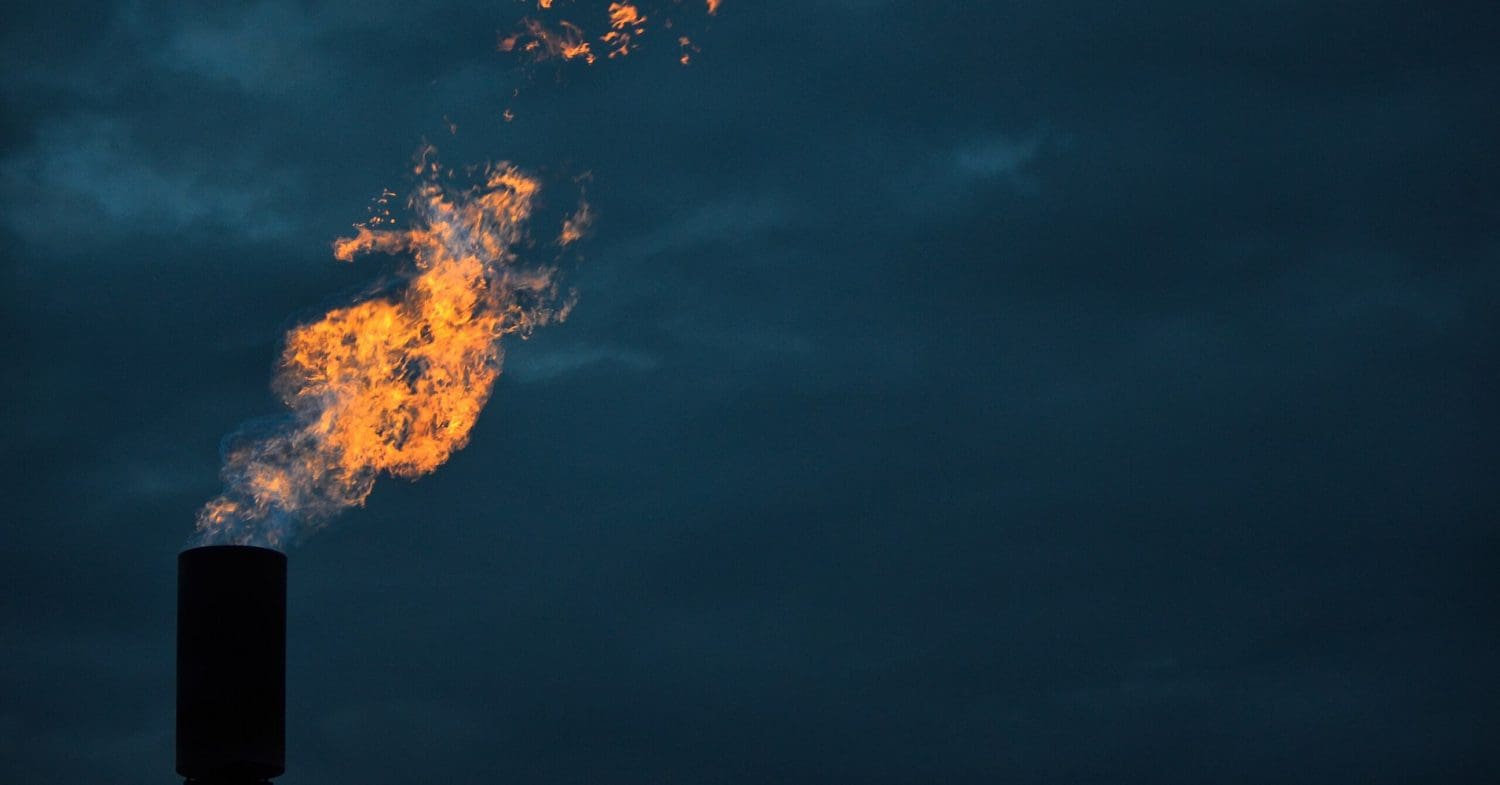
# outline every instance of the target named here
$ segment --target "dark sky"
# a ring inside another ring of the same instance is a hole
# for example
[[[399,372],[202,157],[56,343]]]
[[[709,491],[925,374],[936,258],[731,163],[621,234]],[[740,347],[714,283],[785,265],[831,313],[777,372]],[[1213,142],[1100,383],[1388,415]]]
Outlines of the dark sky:
[[[494,45],[529,4],[370,2],[337,7],[273,0],[236,10],[188,12],[165,2],[9,4],[0,27],[0,241],[6,378],[3,435],[5,520],[0,562],[0,783],[171,782],[175,556],[218,483],[218,441],[244,421],[280,410],[268,382],[282,331],[379,275],[380,263],[335,264],[328,249],[383,188],[405,191],[409,157],[426,136],[455,164],[503,158],[550,172],[589,170],[598,224],[569,275],[581,298],[572,318],[519,343],[469,446],[433,477],[383,481],[369,501],[291,552],[288,785],[351,783],[1479,782],[1500,779],[1496,379],[1500,372],[1500,7],[1492,2],[952,2],[727,0],[717,18],[680,12],[703,51],[687,69],[660,28],[627,61],[523,71]],[[603,4],[576,2],[567,15],[593,19]]]

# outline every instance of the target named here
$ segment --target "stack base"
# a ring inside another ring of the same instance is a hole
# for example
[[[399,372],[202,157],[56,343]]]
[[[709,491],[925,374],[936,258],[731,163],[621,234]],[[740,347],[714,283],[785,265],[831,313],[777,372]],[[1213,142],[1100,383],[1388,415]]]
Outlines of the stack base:
[[[286,559],[279,551],[247,546],[209,546],[184,551],[178,557],[179,583],[178,600],[176,770],[192,785],[261,785],[284,772]]]

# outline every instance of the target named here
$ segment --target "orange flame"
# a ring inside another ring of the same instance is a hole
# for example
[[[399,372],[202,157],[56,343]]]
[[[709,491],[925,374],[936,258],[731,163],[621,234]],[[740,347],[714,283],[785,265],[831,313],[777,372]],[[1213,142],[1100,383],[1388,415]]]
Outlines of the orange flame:
[[[414,172],[425,179],[409,199],[412,227],[398,230],[388,207],[393,193],[383,191],[354,235],[334,241],[334,257],[345,262],[367,253],[405,254],[413,261],[400,290],[329,311],[316,321],[288,331],[274,387],[292,413],[284,422],[232,438],[223,461],[224,492],[204,505],[196,521],[200,542],[281,545],[297,535],[299,526],[315,527],[347,507],[363,505],[380,475],[413,479],[433,471],[465,445],[502,369],[502,337],[566,319],[572,299],[559,302],[555,268],[520,264],[515,248],[524,241],[540,182],[509,165],[485,166],[476,185],[460,189],[445,182],[429,147],[423,150]],[[612,58],[630,54],[649,20],[633,3],[613,2],[608,5],[609,30],[594,40],[575,24],[560,20],[554,28],[534,19],[522,19],[522,29],[498,40],[500,51],[521,53],[531,60],[598,60],[591,40]],[[581,200],[577,211],[563,222],[555,243],[565,248],[581,239],[594,219],[589,203]],[[677,35],[678,59],[685,66],[700,49],[687,35]],[[707,0],[707,13],[716,14],[721,0]],[[550,11],[554,0],[538,0],[538,9]],[[450,135],[457,132],[457,124],[443,116]],[[508,123],[516,114],[507,106],[501,116]]]
[[[608,8],[611,27],[617,30],[629,27],[637,27],[647,21],[636,6],[626,3],[612,2]]]
[[[603,35],[600,40],[611,48],[608,54],[611,58],[628,55],[632,49],[631,43],[634,35],[639,35],[645,32],[644,25],[646,19],[635,6],[627,3],[612,2],[608,8],[611,30]]]
[[[567,246],[582,239],[592,225],[594,219],[591,207],[587,201],[581,200],[577,211],[565,220],[557,241],[560,246]]]
[[[466,443],[502,369],[501,337],[566,318],[569,303],[558,306],[554,268],[521,266],[514,249],[522,241],[540,183],[508,165],[485,167],[477,184],[461,190],[438,181],[439,167],[424,157],[419,165],[430,177],[412,195],[413,227],[402,229],[359,226],[355,235],[336,240],[333,255],[344,262],[367,252],[408,254],[414,263],[405,286],[396,297],[379,297],[329,311],[319,320],[288,332],[275,388],[292,412],[292,421],[257,438],[241,440],[227,451],[223,473],[227,489],[203,507],[197,523],[202,541],[280,544],[292,534],[295,521],[317,524],[345,508],[362,504],[381,473],[411,479],[433,471]],[[564,227],[563,236],[582,234],[588,216],[586,204]]]
[[[591,64],[596,59],[582,30],[577,26],[565,21],[560,22],[560,29],[554,31],[538,20],[526,19],[522,21],[525,31],[500,38],[498,49],[507,52],[515,51],[518,46],[533,59],[539,62],[550,59],[572,60],[578,57]]]
[[[581,59],[590,65],[597,61],[599,53],[610,59],[628,55],[637,48],[636,38],[646,33],[648,18],[635,3],[611,2],[607,8],[608,29],[594,41],[601,46],[596,50],[591,45],[589,36],[580,26],[561,20],[556,30],[535,19],[522,19],[520,30],[501,37],[498,49],[507,52],[520,51],[536,62],[557,59],[566,60]],[[689,50],[697,53],[697,48],[679,38],[679,62],[685,65],[692,59]],[[708,15],[716,14],[722,0],[708,0],[706,6]],[[551,10],[551,0],[540,0],[538,10]],[[660,21],[667,30],[674,27],[674,21],[669,16]]]

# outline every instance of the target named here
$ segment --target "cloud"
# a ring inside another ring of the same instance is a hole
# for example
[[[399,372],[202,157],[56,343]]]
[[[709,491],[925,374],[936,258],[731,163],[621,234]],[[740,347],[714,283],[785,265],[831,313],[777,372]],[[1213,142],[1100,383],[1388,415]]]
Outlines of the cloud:
[[[883,177],[889,205],[898,211],[897,221],[908,224],[944,221],[975,208],[976,196],[987,191],[1002,190],[1030,194],[1037,188],[1037,175],[1031,170],[1050,138],[1039,132],[1022,135],[984,132],[958,142],[936,143],[932,140],[895,136],[873,143],[863,153],[862,169],[878,162],[876,169],[889,172]]]
[[[660,364],[659,359],[649,354],[616,347],[593,345],[576,345],[569,347],[553,348],[543,352],[527,352],[508,356],[505,368],[507,376],[526,383],[546,382],[568,375],[603,366],[611,369],[641,372],[653,370]]]
[[[402,12],[396,4],[366,3],[355,9],[337,5],[273,2],[261,2],[250,5],[198,10],[189,14],[173,3],[154,8],[131,5],[122,15],[122,20],[154,64],[165,69],[231,85],[249,94],[275,96],[311,82],[327,83],[343,79],[346,62],[330,42],[338,37],[396,23],[395,14]]]
[[[278,92],[302,76],[326,74],[326,64],[317,62],[309,43],[316,30],[303,10],[282,4],[260,3],[212,20],[195,20],[176,27],[161,54],[161,61],[166,66],[206,77],[230,82],[250,92]]]
[[[265,241],[291,231],[295,219],[277,210],[277,192],[288,187],[294,178],[285,168],[267,169],[250,160],[158,160],[137,144],[131,124],[116,118],[80,116],[42,126],[33,144],[0,160],[0,199],[9,228],[32,243],[59,249],[110,242],[122,236],[166,234],[192,228],[227,230],[250,239]]]
[[[645,258],[685,251],[706,245],[722,243],[744,243],[770,231],[788,226],[793,222],[796,212],[783,196],[773,193],[732,193],[696,207],[682,217],[622,245],[611,259],[623,257],[632,259]]]
[[[1041,140],[1035,136],[1019,139],[1002,136],[992,136],[958,147],[951,154],[953,170],[959,179],[985,180],[1003,177],[1014,177],[1036,156]]]

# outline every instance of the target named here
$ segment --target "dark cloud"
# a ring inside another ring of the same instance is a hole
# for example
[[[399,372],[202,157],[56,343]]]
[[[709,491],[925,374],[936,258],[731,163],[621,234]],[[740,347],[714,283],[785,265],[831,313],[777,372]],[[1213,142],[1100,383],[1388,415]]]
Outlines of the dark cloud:
[[[279,411],[268,378],[282,329],[378,278],[381,262],[336,265],[327,250],[383,189],[404,190],[409,156],[425,136],[453,163],[505,158],[558,179],[587,170],[597,229],[568,274],[581,299],[569,321],[507,346],[507,371],[468,448],[420,483],[385,481],[368,501],[292,552],[289,785],[312,782],[1215,781],[1487,781],[1495,778],[1495,579],[1495,406],[1500,187],[1497,14],[1487,3],[1056,4],[730,2],[690,30],[704,50],[687,69],[655,39],[623,62],[521,73],[494,43],[532,4],[268,4],[195,11],[155,4],[19,6],[3,11],[0,90],[0,327],[12,337],[1,453],[9,505],[0,592],[0,781],[156,781],[170,777],[174,558],[216,482],[218,440],[246,419]]]

